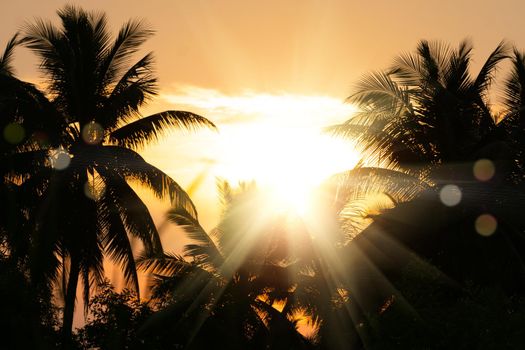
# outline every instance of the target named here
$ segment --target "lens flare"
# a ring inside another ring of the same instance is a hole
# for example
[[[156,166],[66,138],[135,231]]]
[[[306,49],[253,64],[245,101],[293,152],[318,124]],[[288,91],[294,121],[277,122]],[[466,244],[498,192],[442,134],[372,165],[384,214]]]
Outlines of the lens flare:
[[[491,160],[485,159],[481,159],[475,162],[473,169],[473,173],[477,180],[482,181],[488,181],[494,176],[495,172],[495,168],[494,164]]]
[[[70,164],[71,160],[71,156],[65,151],[61,149],[53,151],[50,157],[51,164],[54,169],[60,171],[66,169]]]
[[[441,190],[439,194],[440,199],[443,204],[450,207],[458,205],[460,202],[462,197],[462,193],[459,187],[455,185],[450,184],[445,186],[441,189]]]
[[[86,124],[83,128],[82,133],[82,137],[85,142],[92,145],[98,144],[102,141],[103,137],[104,131],[101,125],[95,122],[93,122]]]
[[[490,236],[495,233],[495,232],[497,228],[497,221],[495,217],[490,214],[482,214],[476,219],[475,224],[475,228],[478,234],[479,234],[486,237]]]
[[[5,126],[3,133],[4,137],[4,138],[8,143],[13,144],[18,144],[23,141],[23,140],[25,136],[25,130],[21,124],[17,123],[10,123]]]

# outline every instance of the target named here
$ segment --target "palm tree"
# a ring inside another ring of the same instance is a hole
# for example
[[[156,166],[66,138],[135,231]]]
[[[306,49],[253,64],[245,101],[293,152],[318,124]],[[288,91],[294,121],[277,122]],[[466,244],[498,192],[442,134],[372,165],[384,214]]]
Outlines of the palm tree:
[[[236,193],[226,183],[222,188],[224,202],[226,207],[220,225],[208,235],[195,219],[182,210],[172,209],[167,216],[170,220],[184,228],[194,243],[185,246],[184,255],[166,254],[158,256],[143,256],[138,264],[145,270],[155,272],[154,297],[161,301],[161,309],[144,327],[144,336],[163,334],[178,344],[192,349],[202,349],[212,347],[242,349],[248,348],[257,349],[273,348],[304,349],[310,346],[308,340],[298,333],[289,306],[283,313],[274,307],[276,302],[285,303],[295,282],[292,272],[298,266],[291,261],[311,250],[310,242],[297,233],[295,254],[287,237],[284,218],[272,213],[261,193],[254,186],[244,186]]]
[[[31,84],[20,80],[16,77],[12,65],[14,50],[21,42],[17,33],[8,43],[0,60],[0,127],[4,133],[0,143],[0,175],[2,179],[0,190],[5,208],[0,213],[0,224],[6,239],[3,243],[7,245],[7,249],[11,257],[25,258],[28,252],[28,229],[21,223],[28,218],[20,213],[35,199],[25,200],[25,191],[22,190],[24,181],[44,166],[48,158],[47,151],[41,147],[34,136],[46,134],[46,145],[56,147],[58,143],[58,138],[55,132],[58,128],[60,122],[55,110],[44,94]]]
[[[330,128],[335,134],[356,138],[364,150],[366,162],[381,164],[385,169],[364,168],[338,177],[338,192],[351,194],[342,197],[343,210],[341,210],[345,226],[349,227],[354,236],[362,231],[364,225],[355,225],[352,221],[364,216],[369,217],[366,206],[361,202],[370,203],[369,194],[382,193],[391,198],[392,206],[396,206],[403,202],[418,200],[423,196],[435,197],[433,192],[444,184],[461,181],[465,193],[487,192],[487,188],[480,189],[472,174],[472,163],[481,158],[489,158],[495,162],[501,178],[508,178],[509,172],[503,171],[512,161],[509,157],[507,138],[496,126],[496,119],[491,112],[488,97],[488,93],[497,64],[508,57],[506,45],[502,43],[493,51],[475,78],[470,76],[471,44],[464,42],[454,49],[437,42],[420,41],[416,54],[405,54],[398,57],[388,71],[373,73],[362,79],[357,86],[357,91],[348,98],[349,102],[357,105],[361,109],[353,118],[344,123]],[[372,191],[368,190],[360,197],[354,194],[364,192],[358,188],[363,186],[361,176],[373,174],[369,181]],[[430,192],[425,190],[434,187]]]
[[[40,200],[33,213],[32,252],[32,276],[36,279],[57,281],[61,275],[65,302],[63,324],[64,342],[70,338],[78,280],[82,277],[84,298],[87,302],[91,288],[103,279],[103,255],[122,267],[125,279],[138,293],[138,281],[130,237],[138,238],[148,253],[160,253],[162,248],[157,230],[145,205],[130,186],[129,181],[138,182],[152,190],[159,197],[169,196],[174,206],[185,209],[195,219],[197,214],[191,200],[179,185],[162,171],[147,163],[136,151],[148,142],[157,139],[167,127],[195,128],[200,127],[215,127],[209,120],[189,112],[169,110],[146,117],[141,116],[139,110],[157,91],[156,79],[152,71],[153,58],[150,52],[131,65],[131,57],[153,32],[140,21],[131,20],[122,27],[114,41],[108,31],[106,15],[98,13],[90,13],[72,6],[67,6],[57,12],[62,22],[60,28],[45,20],[37,20],[26,27],[21,41],[40,58],[40,67],[47,79],[43,93],[34,88],[41,103],[50,108],[59,120],[51,131],[58,140],[57,147],[52,148],[44,142],[40,143],[51,158],[46,165],[22,184]],[[52,136],[43,134],[42,139]]]
[[[391,68],[383,72],[376,72],[366,76],[357,84],[355,92],[348,98],[348,101],[361,109],[347,122],[329,128],[334,134],[354,138],[362,148],[364,163],[368,165],[377,164],[377,168],[366,167],[337,176],[338,192],[345,194],[342,213],[346,225],[355,236],[364,226],[354,223],[355,219],[369,214],[370,195],[381,194],[390,198],[393,205],[413,199],[430,186],[462,180],[466,180],[465,175],[471,177],[472,162],[482,158],[488,158],[499,163],[497,167],[501,170],[510,162],[506,157],[505,137],[498,132],[495,119],[490,110],[488,94],[497,64],[507,57],[507,47],[503,42],[492,52],[477,76],[471,78],[470,69],[472,46],[467,42],[462,42],[456,50],[438,42],[420,41],[415,54],[405,54],[396,58]],[[368,177],[367,186],[362,190],[363,185],[359,179]]]
[[[0,129],[3,133],[0,143],[0,196],[3,206],[0,212],[0,261],[2,274],[0,291],[3,301],[1,307],[5,316],[0,328],[7,347],[22,346],[43,349],[56,347],[55,330],[55,309],[51,301],[51,289],[45,285],[35,288],[31,284],[29,262],[29,253],[31,248],[29,213],[35,198],[30,196],[24,189],[23,183],[41,167],[47,159],[47,152],[39,148],[30,135],[36,132],[47,129],[50,143],[56,141],[51,132],[57,121],[45,96],[32,85],[16,78],[12,64],[14,50],[19,43],[18,33],[8,43],[0,60]]]
[[[524,112],[525,108],[525,54],[515,48],[511,60],[512,62],[511,71],[505,82],[504,99],[504,103],[505,109],[503,114],[503,118],[498,125],[499,129],[505,133],[510,141],[513,150],[509,153],[512,157],[514,163],[517,168],[515,180],[519,182],[523,182],[523,177],[525,170],[524,158],[525,146],[525,116]]]
[[[357,86],[357,90],[347,100],[361,109],[353,118],[342,124],[335,126],[332,130],[338,134],[355,137],[371,159],[380,159],[420,174],[436,168],[441,164],[475,159],[483,145],[487,143],[496,128],[495,119],[490,110],[488,100],[488,90],[491,84],[495,70],[499,62],[508,57],[506,45],[502,43],[492,52],[477,76],[471,78],[470,69],[472,46],[467,42],[462,42],[456,50],[438,42],[420,41],[416,54],[405,54],[398,57],[389,71],[373,73],[364,77]]]
[[[360,275],[367,276],[377,273],[375,284],[382,283],[383,287],[373,286],[376,311],[380,305],[400,304],[413,320],[419,319],[418,311],[403,300],[405,291],[407,298],[417,296],[426,279],[433,279],[440,288],[436,295],[444,309],[448,306],[461,303],[469,286],[501,289],[508,296],[520,295],[525,285],[523,232],[525,226],[518,210],[524,187],[515,185],[523,179],[520,157],[520,129],[525,71],[522,56],[516,50],[513,57],[513,71],[506,84],[506,118],[498,124],[488,102],[488,92],[497,64],[508,56],[506,46],[501,43],[490,56],[476,77],[471,78],[469,69],[471,46],[463,42],[455,51],[441,44],[422,41],[418,46],[417,55],[401,55],[389,71],[371,74],[361,81],[355,94],[349,97],[349,101],[358,105],[362,109],[354,118],[333,128],[337,133],[356,137],[372,160],[428,180],[428,187],[404,203],[394,200],[395,207],[375,216],[372,224],[366,228],[344,248],[347,266],[363,266]],[[482,182],[475,179],[472,173],[472,163],[481,158],[489,158],[496,164],[497,176],[490,181]],[[437,190],[443,183],[458,182],[463,195],[460,203],[453,207],[444,206]],[[488,238],[475,231],[475,223],[480,215],[488,212],[497,219],[497,231]],[[411,284],[401,292],[395,289],[402,286],[410,267],[415,262],[425,268],[413,275]],[[354,293],[366,288],[355,283],[349,290]],[[342,182],[348,184],[350,177]]]

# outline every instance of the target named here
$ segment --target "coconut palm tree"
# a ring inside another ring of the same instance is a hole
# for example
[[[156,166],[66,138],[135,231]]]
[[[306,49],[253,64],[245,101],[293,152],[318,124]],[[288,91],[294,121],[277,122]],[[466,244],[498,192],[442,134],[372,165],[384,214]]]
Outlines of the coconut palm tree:
[[[220,225],[209,235],[196,220],[182,210],[171,210],[167,216],[170,220],[184,228],[193,242],[185,246],[183,256],[171,254],[141,257],[139,264],[144,270],[155,273],[154,297],[161,300],[161,309],[144,327],[142,336],[152,336],[160,333],[178,345],[193,349],[202,349],[212,347],[242,349],[246,348],[259,349],[271,348],[302,349],[312,346],[308,340],[298,333],[291,312],[281,312],[274,305],[285,302],[295,281],[292,272],[298,266],[290,262],[311,249],[310,242],[302,237],[300,232],[295,233],[295,248],[292,253],[292,243],[286,233],[285,221],[273,212],[262,194],[254,186],[243,186],[238,193],[225,184],[222,191],[226,207]]]
[[[361,110],[355,116],[346,122],[331,129],[338,134],[355,137],[371,159],[379,159],[402,166],[405,170],[416,167],[417,173],[425,172],[445,162],[472,160],[496,129],[495,119],[490,110],[488,94],[496,67],[502,60],[508,57],[506,45],[502,41],[490,55],[477,76],[472,77],[470,71],[472,47],[468,42],[462,42],[456,50],[438,42],[421,41],[418,45],[416,54],[404,54],[395,59],[393,66],[387,72],[377,72],[365,76],[358,84],[355,92],[348,98],[348,102],[356,105]]]
[[[416,56],[407,54],[399,57],[390,71],[371,74],[361,81],[357,92],[348,99],[362,108],[352,120],[332,128],[338,133],[355,136],[369,155],[374,159],[420,177],[428,176],[430,188],[384,212],[374,217],[373,223],[364,230],[344,248],[347,266],[363,266],[362,276],[378,275],[373,289],[354,284],[351,293],[366,290],[373,291],[372,311],[383,305],[396,304],[414,320],[419,319],[418,311],[412,307],[410,298],[421,297],[424,279],[433,279],[440,289],[436,293],[443,308],[461,304],[469,285],[478,288],[494,288],[509,296],[521,295],[525,284],[523,262],[523,239],[524,225],[522,217],[518,212],[524,191],[516,183],[522,181],[520,158],[520,113],[522,109],[523,56],[515,52],[513,58],[513,72],[506,84],[506,118],[498,124],[488,102],[488,91],[497,64],[508,56],[506,46],[501,43],[490,56],[476,77],[471,78],[469,67],[471,47],[463,42],[455,51],[441,44],[420,42]],[[439,191],[444,181],[458,183],[461,187],[462,199],[456,206],[449,207],[443,204]],[[496,175],[493,179],[480,181],[473,176],[473,163],[480,158],[489,158],[495,163]],[[489,212],[498,223],[489,233],[480,229],[477,219]],[[402,293],[396,289],[405,283],[408,272],[412,273],[412,280]],[[414,262],[424,267],[417,271],[409,271]]]
[[[138,291],[138,282],[130,237],[138,238],[149,253],[160,253],[162,248],[157,230],[146,207],[130,185],[131,180],[150,188],[158,197],[168,196],[175,207],[183,208],[193,217],[198,217],[190,198],[177,183],[160,170],[146,162],[136,151],[149,142],[157,139],[165,129],[175,127],[192,129],[198,127],[215,128],[209,120],[190,112],[169,110],[144,117],[140,116],[140,108],[157,93],[157,82],[152,70],[153,58],[151,52],[132,64],[132,56],[153,33],[143,22],[131,20],[122,27],[113,41],[108,30],[106,15],[99,13],[89,13],[73,6],[67,6],[57,12],[62,24],[58,27],[44,20],[36,20],[25,28],[21,42],[39,57],[41,70],[46,78],[43,92],[36,90],[40,102],[51,110],[59,119],[50,135],[45,133],[32,135],[45,141],[40,144],[49,157],[46,166],[22,184],[39,198],[33,214],[32,250],[31,254],[33,277],[46,276],[42,280],[58,281],[61,275],[65,301],[63,327],[65,343],[70,338],[78,281],[82,277],[85,301],[89,299],[90,288],[103,278],[103,257],[106,256],[123,268],[125,281]],[[58,139],[54,148],[45,142],[51,136]]]
[[[511,71],[505,82],[504,97],[504,103],[505,109],[503,114],[503,118],[498,125],[499,129],[505,133],[508,137],[512,146],[511,156],[517,168],[515,180],[522,183],[525,169],[525,165],[523,161],[525,149],[525,136],[524,132],[525,128],[525,116],[524,112],[525,106],[525,54],[515,48],[511,60],[512,62]]]
[[[471,78],[470,67],[472,47],[468,42],[463,42],[455,50],[441,43],[420,41],[415,54],[400,55],[389,70],[366,75],[358,84],[356,91],[347,100],[361,109],[354,117],[344,123],[329,128],[336,134],[355,138],[363,150],[367,164],[378,164],[384,168],[365,168],[335,177],[338,191],[346,195],[342,197],[344,226],[348,227],[355,237],[364,227],[353,223],[362,216],[370,217],[366,204],[370,203],[370,194],[382,193],[391,199],[391,206],[416,199],[430,187],[460,181],[471,181],[475,187],[476,183],[472,173],[473,163],[480,158],[488,158],[495,162],[500,178],[508,178],[511,172],[506,171],[512,163],[508,145],[508,137],[496,127],[496,119],[489,108],[488,93],[498,63],[508,57],[506,44],[502,43],[492,52],[477,76]],[[362,197],[354,195],[362,192],[363,176],[368,176],[370,184]]]
[[[15,49],[19,43],[18,33],[9,40],[0,61],[0,128],[3,132],[0,141],[0,199],[3,204],[0,213],[0,261],[2,274],[0,291],[3,301],[1,307],[5,316],[0,327],[3,338],[7,347],[29,347],[41,349],[56,348],[55,332],[55,309],[52,304],[51,289],[45,285],[36,288],[31,284],[29,262],[29,253],[31,247],[29,213],[35,199],[24,190],[23,182],[33,175],[43,166],[47,159],[47,152],[39,147],[30,136],[36,132],[55,129],[57,120],[50,105],[44,95],[32,85],[16,78],[12,62]],[[53,137],[48,142],[56,141]]]

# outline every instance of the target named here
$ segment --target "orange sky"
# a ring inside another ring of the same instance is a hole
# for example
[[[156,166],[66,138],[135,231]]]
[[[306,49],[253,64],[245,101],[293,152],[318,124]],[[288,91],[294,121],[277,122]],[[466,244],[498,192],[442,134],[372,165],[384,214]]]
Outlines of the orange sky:
[[[505,37],[525,49],[525,28],[522,24],[524,5],[523,1],[443,0],[354,1],[350,0],[198,0],[104,1],[100,0],[78,1],[58,1],[19,0],[3,1],[0,16],[0,43],[5,43],[8,37],[27,20],[37,16],[53,19],[55,10],[66,3],[78,4],[87,9],[105,10],[114,29],[129,18],[138,17],[146,19],[158,33],[148,42],[147,49],[155,51],[162,88],[168,91],[181,84],[214,89],[227,93],[238,93],[247,89],[259,92],[281,92],[328,95],[343,98],[348,94],[351,83],[364,72],[383,67],[399,52],[413,49],[418,39],[441,39],[454,44],[467,36],[474,41],[478,63]],[[35,74],[27,54],[20,53],[17,71],[23,76],[32,78]]]

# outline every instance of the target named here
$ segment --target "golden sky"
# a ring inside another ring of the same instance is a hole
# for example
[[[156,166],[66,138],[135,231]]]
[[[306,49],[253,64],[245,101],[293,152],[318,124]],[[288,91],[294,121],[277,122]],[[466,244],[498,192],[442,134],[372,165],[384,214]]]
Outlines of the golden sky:
[[[129,18],[144,18],[158,33],[145,46],[156,53],[158,71],[163,89],[169,92],[180,84],[218,90],[224,93],[235,94],[248,90],[258,92],[327,95],[343,98],[348,94],[352,82],[365,72],[384,67],[396,53],[413,49],[419,39],[438,39],[453,43],[468,37],[474,41],[478,63],[504,38],[514,42],[520,47],[525,48],[525,28],[522,24],[525,4],[521,1],[447,0],[371,0],[367,1],[339,0],[155,0],[148,1],[128,0],[107,1],[99,0],[75,1],[3,0],[0,13],[0,42],[5,43],[8,37],[26,21],[37,16],[54,19],[56,9],[67,3],[77,4],[87,9],[104,10],[115,30]],[[17,66],[21,76],[35,77],[34,68],[26,53],[20,53]]]

